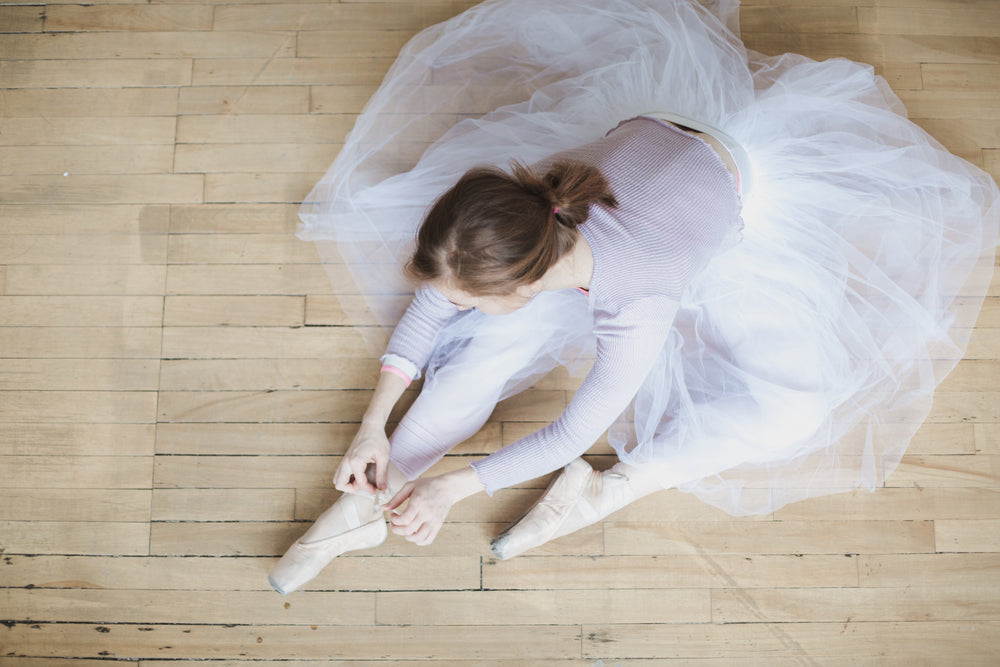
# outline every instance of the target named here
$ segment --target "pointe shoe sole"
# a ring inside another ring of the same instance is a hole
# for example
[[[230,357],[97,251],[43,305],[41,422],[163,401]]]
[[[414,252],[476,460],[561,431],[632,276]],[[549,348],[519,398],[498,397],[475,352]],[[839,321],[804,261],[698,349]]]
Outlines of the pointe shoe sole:
[[[313,542],[305,543],[298,541],[292,544],[268,575],[268,582],[275,591],[283,595],[293,592],[316,577],[334,558],[348,551],[377,547],[384,542],[388,534],[388,529],[385,521],[382,517],[346,532]]]
[[[579,495],[579,491],[589,475],[593,472],[593,468],[581,458],[577,458],[564,468],[549,485],[546,490],[530,507],[499,535],[491,541],[490,546],[491,551],[499,560],[507,560],[541,544],[545,543],[547,538],[536,544],[514,544],[514,532],[519,524],[543,503],[552,500],[553,491],[558,487],[570,487],[571,491],[567,496],[576,499]]]

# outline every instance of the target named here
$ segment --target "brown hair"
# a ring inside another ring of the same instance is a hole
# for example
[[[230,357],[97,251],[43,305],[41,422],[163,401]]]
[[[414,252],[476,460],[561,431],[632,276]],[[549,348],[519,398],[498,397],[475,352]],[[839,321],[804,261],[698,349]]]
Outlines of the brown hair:
[[[599,203],[615,208],[618,204],[605,179],[596,168],[582,163],[564,161],[553,163],[541,177],[520,163],[513,163],[511,175],[497,168],[476,168],[469,171],[432,206],[419,230],[416,249],[406,268],[407,275],[418,282],[449,278],[455,286],[472,294],[486,296],[511,294],[516,287],[538,281],[575,244],[574,228],[587,220],[590,204]]]

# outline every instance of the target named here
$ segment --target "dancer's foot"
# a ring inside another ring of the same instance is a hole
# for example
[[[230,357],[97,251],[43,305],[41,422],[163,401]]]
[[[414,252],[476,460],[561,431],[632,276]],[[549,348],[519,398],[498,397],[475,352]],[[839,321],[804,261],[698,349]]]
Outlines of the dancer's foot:
[[[382,506],[405,481],[405,476],[390,465],[389,490],[373,497],[353,494],[344,494],[316,520],[309,530],[292,545],[269,573],[268,582],[278,592],[286,596],[314,578],[336,557],[346,552],[376,547],[383,543],[388,532]]]
[[[537,546],[592,524],[636,499],[635,490],[630,487],[629,480],[620,465],[602,473],[595,471],[581,457],[566,466],[535,505],[517,522],[492,541],[491,550],[499,559],[509,559]]]
[[[348,494],[344,494],[337,502],[324,512],[304,535],[295,541],[269,573],[268,581],[275,590],[283,595],[291,593],[314,578],[336,557],[348,551],[375,547],[383,543],[387,535],[387,527],[381,509],[374,498]]]
[[[567,465],[544,494],[524,516],[490,543],[490,548],[498,559],[504,560],[595,523],[632,502],[662,488],[658,471],[654,466],[640,468],[618,463],[609,470],[598,472],[581,458]]]

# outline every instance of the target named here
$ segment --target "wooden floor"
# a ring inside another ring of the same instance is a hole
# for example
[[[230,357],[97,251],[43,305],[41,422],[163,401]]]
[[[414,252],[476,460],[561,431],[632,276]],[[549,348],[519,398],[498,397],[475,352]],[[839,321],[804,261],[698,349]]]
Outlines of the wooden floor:
[[[661,493],[531,555],[500,563],[488,555],[488,539],[532,501],[545,481],[460,503],[434,546],[419,549],[392,536],[382,548],[340,559],[305,591],[284,598],[269,590],[265,576],[277,556],[336,495],[328,484],[376,378],[377,365],[344,322],[314,247],[294,238],[297,206],[337,152],[356,115],[409,35],[470,5],[463,1],[269,3],[265,0],[22,4],[3,0],[0,10],[0,452],[0,664],[30,667],[138,662],[144,667],[358,665],[659,665],[994,665],[1000,662],[1000,284],[996,278],[967,358],[939,390],[931,417],[885,490],[812,500],[754,519],[735,519],[676,491]],[[1000,4],[993,0],[751,0],[742,9],[744,38],[766,54],[794,50],[820,59],[840,55],[872,63],[894,86],[915,119],[953,151],[1000,176]],[[459,455],[492,451],[561,412],[570,386],[559,376],[507,404]]]

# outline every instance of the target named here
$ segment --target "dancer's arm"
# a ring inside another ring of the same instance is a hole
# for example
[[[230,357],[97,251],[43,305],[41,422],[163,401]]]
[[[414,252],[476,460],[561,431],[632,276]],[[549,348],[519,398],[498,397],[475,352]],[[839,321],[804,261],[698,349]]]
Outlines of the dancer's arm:
[[[387,367],[412,381],[417,379],[430,358],[437,335],[441,328],[459,312],[457,307],[430,285],[422,285],[416,292],[415,296],[401,320],[396,326],[382,361]]]
[[[384,430],[391,411],[410,382],[418,377],[432,350],[435,337],[442,326],[458,312],[457,307],[428,285],[420,288],[394,332],[385,355],[382,359],[384,365],[373,396],[363,418],[361,426],[333,478],[336,489],[346,492],[375,494],[377,490],[385,490],[387,483],[389,454],[390,446]],[[365,472],[370,463],[375,466],[374,487]]]
[[[595,330],[598,334],[597,357],[594,366],[562,415],[549,425],[472,464],[488,493],[532,479],[561,468],[585,452],[615,422],[635,396],[664,347],[678,305],[676,301],[664,297],[644,299],[631,304],[629,310],[599,323]]]
[[[393,372],[382,372],[359,429],[335,474],[333,481],[336,488],[343,492],[375,494],[377,490],[385,490],[387,486],[388,467],[390,447],[386,432],[386,425],[391,411],[410,382]],[[366,474],[366,470],[369,464],[375,465],[375,486],[371,484]]]
[[[660,302],[645,301],[634,305],[633,312],[643,313],[638,319],[626,316],[620,321],[606,321],[601,326],[597,361],[594,369],[563,415],[553,424],[469,466],[433,477],[419,479],[407,484],[384,508],[391,511],[409,499],[406,510],[391,519],[392,531],[419,545],[430,544],[440,529],[451,507],[460,500],[482,490],[492,491],[556,470],[587,450],[600,434],[610,426],[635,395],[663,346],[676,310],[676,302],[664,300]]]

